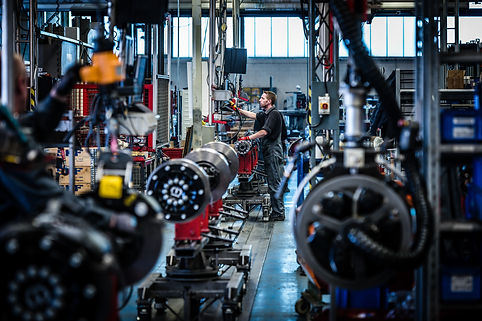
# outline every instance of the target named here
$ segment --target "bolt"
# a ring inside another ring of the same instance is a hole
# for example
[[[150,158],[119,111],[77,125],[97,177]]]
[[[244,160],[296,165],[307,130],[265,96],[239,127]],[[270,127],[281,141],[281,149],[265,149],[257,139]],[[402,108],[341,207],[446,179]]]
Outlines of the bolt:
[[[93,299],[96,293],[96,289],[94,285],[93,285],[90,284],[85,287],[83,292],[84,296],[88,299]]]
[[[7,242],[6,247],[7,252],[11,254],[15,253],[18,249],[19,245],[17,240],[16,239],[12,239]]]
[[[70,262],[69,260],[70,265],[74,268],[76,268],[80,266],[83,260],[83,258],[82,254],[78,253],[74,253],[70,258]]]

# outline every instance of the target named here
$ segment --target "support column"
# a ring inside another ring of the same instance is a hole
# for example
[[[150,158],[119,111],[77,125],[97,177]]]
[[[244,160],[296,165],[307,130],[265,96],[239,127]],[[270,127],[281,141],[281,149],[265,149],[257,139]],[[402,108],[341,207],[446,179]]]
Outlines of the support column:
[[[11,111],[12,111],[14,106],[13,91],[14,89],[12,80],[14,76],[13,69],[13,49],[14,21],[13,14],[14,0],[4,0],[2,6],[2,42],[3,46],[1,63],[2,65],[1,77],[2,81],[1,94],[1,103]]]
[[[201,54],[202,56],[201,47],[201,0],[192,0],[192,20],[193,24],[192,31],[193,46],[192,71],[192,75],[193,83],[192,81],[193,105],[193,125],[192,148],[198,148],[202,146],[202,67]]]

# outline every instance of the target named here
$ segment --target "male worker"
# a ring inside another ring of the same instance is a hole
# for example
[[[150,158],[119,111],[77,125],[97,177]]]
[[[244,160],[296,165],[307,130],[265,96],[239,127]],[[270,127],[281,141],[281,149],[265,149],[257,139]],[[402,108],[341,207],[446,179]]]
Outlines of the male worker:
[[[52,89],[48,97],[38,105],[35,111],[26,113],[26,108],[28,93],[25,67],[20,56],[14,54],[14,84],[12,113],[17,120],[21,128],[16,128],[9,118],[8,112],[2,112],[0,116],[0,211],[1,215],[0,226],[9,221],[38,213],[46,204],[49,199],[62,195],[62,190],[54,180],[46,173],[40,150],[36,142],[40,141],[54,131],[67,107],[68,97],[73,86],[79,79],[79,73],[80,65],[75,65],[69,68],[62,80]],[[21,135],[27,134],[27,141],[22,141]]]
[[[20,124],[24,127],[29,127],[32,131],[31,135],[38,141],[43,141],[50,133],[54,131],[67,107],[69,96],[74,84],[80,80],[79,72],[81,65],[77,64],[72,65],[67,70],[61,81],[57,85],[53,87],[49,94],[37,107],[33,112],[26,113],[26,104],[28,95],[26,71],[21,57],[16,53],[13,58],[14,62],[14,101],[15,105],[13,109],[13,115],[18,119]]]
[[[255,113],[240,109],[239,110],[242,115],[249,118],[257,120],[261,124],[261,129],[253,134],[245,137],[240,138],[240,140],[249,140],[260,139],[261,150],[264,161],[272,209],[271,220],[282,221],[285,219],[283,199],[275,199],[274,195],[277,191],[281,181],[283,168],[283,156],[282,137],[283,119],[281,113],[276,109],[275,105],[277,97],[275,93],[271,91],[265,91],[262,95],[259,101],[260,107],[262,111]]]

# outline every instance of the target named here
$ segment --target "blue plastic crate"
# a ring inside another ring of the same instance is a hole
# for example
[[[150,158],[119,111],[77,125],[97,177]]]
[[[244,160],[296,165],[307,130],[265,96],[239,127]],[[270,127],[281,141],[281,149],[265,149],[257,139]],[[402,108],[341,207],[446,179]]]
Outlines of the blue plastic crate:
[[[369,309],[382,309],[386,308],[386,299],[388,290],[385,288],[377,288],[379,287],[362,290],[349,290],[337,288],[336,293],[337,307],[342,308]]]
[[[456,266],[458,267],[441,266],[441,299],[445,301],[479,301],[481,298],[481,274],[480,267],[468,267]]]
[[[480,111],[472,109],[444,109],[441,114],[442,132],[442,140],[445,142],[478,142],[482,141],[482,114]]]

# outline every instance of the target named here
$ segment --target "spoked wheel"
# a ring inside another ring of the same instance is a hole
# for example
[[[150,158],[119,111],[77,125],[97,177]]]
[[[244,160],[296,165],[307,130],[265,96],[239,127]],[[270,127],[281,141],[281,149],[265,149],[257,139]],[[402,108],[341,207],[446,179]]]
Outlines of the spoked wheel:
[[[409,209],[403,197],[392,188],[381,180],[367,175],[345,175],[330,179],[319,184],[307,197],[294,221],[294,229],[295,239],[299,253],[313,273],[319,278],[335,286],[351,289],[359,289],[377,286],[382,284],[394,275],[395,271],[379,260],[374,259],[366,250],[359,248],[354,239],[355,233],[361,232],[386,247],[394,251],[405,251],[410,248],[412,241],[412,224]]]

